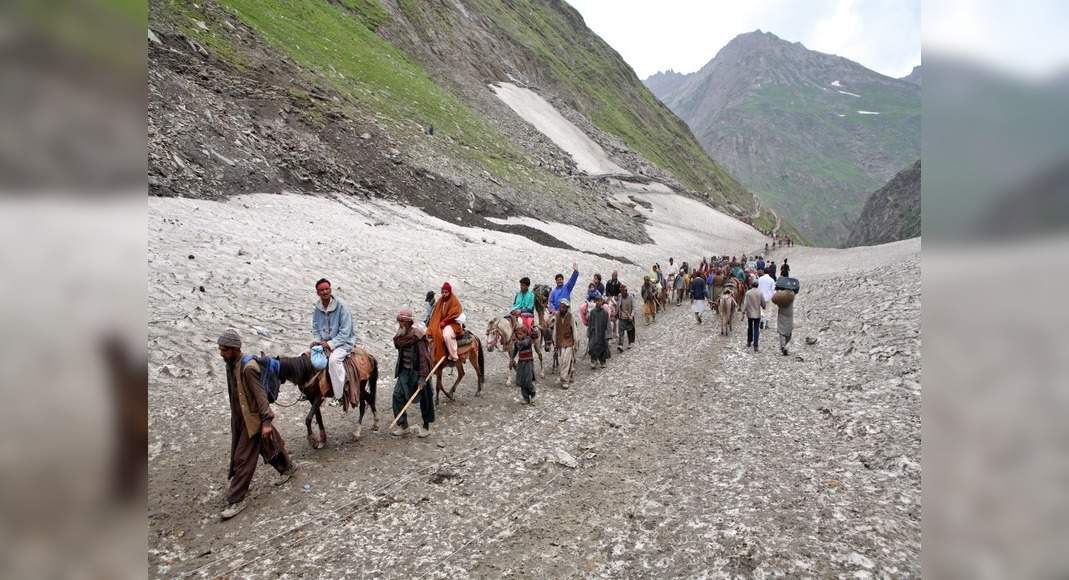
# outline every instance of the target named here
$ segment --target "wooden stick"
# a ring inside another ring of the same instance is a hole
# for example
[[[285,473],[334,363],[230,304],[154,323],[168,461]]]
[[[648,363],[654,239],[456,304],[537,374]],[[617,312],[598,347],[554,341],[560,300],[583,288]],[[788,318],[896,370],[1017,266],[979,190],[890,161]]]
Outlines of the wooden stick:
[[[388,431],[393,428],[396,424],[400,416],[404,415],[430,379],[430,377],[434,375],[440,365],[445,361],[447,357],[443,356],[430,372],[422,384],[417,389],[401,410],[394,418],[386,430]]]

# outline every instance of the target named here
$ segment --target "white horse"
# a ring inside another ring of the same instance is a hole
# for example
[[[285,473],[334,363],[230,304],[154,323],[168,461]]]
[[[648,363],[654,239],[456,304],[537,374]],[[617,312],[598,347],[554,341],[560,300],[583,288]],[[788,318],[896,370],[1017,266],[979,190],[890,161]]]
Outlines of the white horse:
[[[496,349],[500,349],[506,356],[511,358],[511,352],[515,329],[523,323],[516,317],[495,317],[490,320],[486,331],[488,351],[492,352]],[[538,357],[540,378],[545,378],[542,350],[539,346],[540,330],[536,323],[532,327],[532,349]],[[506,386],[512,386],[512,373],[508,372]]]

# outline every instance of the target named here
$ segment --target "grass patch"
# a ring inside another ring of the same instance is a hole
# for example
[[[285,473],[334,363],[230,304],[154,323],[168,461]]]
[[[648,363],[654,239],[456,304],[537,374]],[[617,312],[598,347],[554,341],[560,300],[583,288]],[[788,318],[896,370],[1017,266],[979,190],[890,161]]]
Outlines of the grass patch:
[[[433,125],[437,136],[460,158],[474,162],[504,181],[519,185],[531,185],[528,179],[519,179],[531,175],[526,158],[501,135],[453,95],[436,84],[421,66],[400,50],[377,35],[374,31],[387,20],[389,14],[374,0],[339,0],[335,3],[322,0],[217,0],[220,4],[274,47],[349,99],[394,121],[397,128],[414,133],[413,122],[421,127]],[[245,63],[239,51],[211,27],[206,31],[194,22],[206,20],[186,0],[170,0],[171,12],[183,16],[178,25],[182,31],[222,59],[239,66]],[[549,181],[545,175],[539,175],[540,180]],[[456,144],[449,146],[447,136]],[[550,184],[555,190],[562,184]]]

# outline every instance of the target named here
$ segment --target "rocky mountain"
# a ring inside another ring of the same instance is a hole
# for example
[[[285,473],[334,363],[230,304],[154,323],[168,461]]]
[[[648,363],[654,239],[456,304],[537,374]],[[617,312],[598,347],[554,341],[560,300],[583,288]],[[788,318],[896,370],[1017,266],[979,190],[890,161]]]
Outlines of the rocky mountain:
[[[860,217],[852,230],[847,242],[847,246],[859,246],[876,245],[921,236],[921,161],[917,160],[911,167],[900,172],[889,182],[870,196],[863,209]]]
[[[675,91],[677,87],[685,81],[688,76],[669,69],[669,70],[656,73],[643,81],[646,86],[656,95],[660,98],[660,95],[670,94]]]
[[[444,0],[436,2],[357,0],[152,0],[149,7],[148,164],[150,195],[213,198],[241,193],[295,191],[395,199],[456,223],[503,229],[485,218],[527,215],[576,225],[600,234],[636,241],[649,239],[636,213],[607,203],[611,176],[586,173],[560,144],[522,118],[494,90],[506,82],[550,103],[594,152],[626,174],[617,177],[640,183],[655,181],[735,216],[767,225],[771,213],[756,210],[753,196],[706,153],[685,124],[651,94],[617,53],[587,28],[578,12],[559,0]]]
[[[913,68],[910,74],[906,76],[901,79],[902,80],[913,83],[919,86],[922,85],[922,65],[918,65]]]
[[[720,50],[702,69],[679,80],[664,74],[647,84],[659,99],[686,122],[709,154],[720,161],[747,187],[814,242],[837,245],[844,243],[866,200],[863,193],[877,189],[903,167],[920,157],[920,87],[914,83],[881,75],[845,58],[816,52],[761,31],[739,35]]]

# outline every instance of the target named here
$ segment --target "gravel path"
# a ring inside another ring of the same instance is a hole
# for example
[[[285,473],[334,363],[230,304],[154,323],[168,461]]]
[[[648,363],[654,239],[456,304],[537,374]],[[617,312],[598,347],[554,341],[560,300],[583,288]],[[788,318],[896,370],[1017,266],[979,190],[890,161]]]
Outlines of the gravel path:
[[[457,401],[442,404],[430,439],[402,438],[367,431],[359,442],[348,437],[356,418],[331,406],[324,417],[331,439],[326,450],[313,451],[303,439],[305,404],[277,408],[277,422],[301,471],[281,489],[270,485],[271,470],[260,467],[250,492],[250,508],[233,520],[219,523],[228,441],[225,396],[213,371],[208,332],[238,316],[222,298],[191,308],[179,295],[160,292],[150,303],[150,338],[159,348],[152,361],[149,521],[151,576],[330,577],[541,577],[792,576],[895,577],[920,575],[920,241],[914,245],[884,246],[848,253],[810,249],[791,256],[792,272],[803,280],[791,357],[779,356],[773,329],[765,333],[760,354],[744,350],[745,328],[738,323],[730,340],[717,336],[715,316],[699,327],[686,307],[672,307],[649,328],[639,325],[639,344],[598,371],[581,364],[574,389],[562,392],[546,373],[534,408],[519,404],[518,389],[504,387],[506,357],[490,352],[485,395],[476,399],[470,379],[460,386]],[[269,249],[238,258],[236,242],[196,221],[198,214],[220,206],[198,204],[182,212],[185,228],[150,225],[150,258],[170,265],[152,268],[151,288],[167,289],[169,277],[215,276],[211,289],[263,270],[258,260],[279,261],[303,237],[288,228]],[[283,333],[275,340],[292,342],[306,322],[303,310],[269,320],[241,319]],[[241,288],[272,304],[270,294],[294,294],[309,273],[270,277],[279,287]],[[492,312],[485,280],[474,274],[466,283],[473,311]],[[392,359],[388,354],[378,396],[383,427],[389,421]],[[181,203],[149,207],[152,223],[168,213]],[[188,310],[192,314],[172,324],[158,312]],[[235,273],[213,261],[224,259],[247,265]],[[367,238],[365,252],[396,242]],[[296,392],[285,384],[280,400],[290,402]],[[388,327],[368,331],[377,345]],[[554,260],[564,261],[563,251],[546,249]],[[167,245],[154,240],[156,231],[166,231]],[[496,244],[529,242],[498,236]],[[233,220],[234,236],[249,233]],[[189,261],[185,248],[194,246],[197,256]]]

